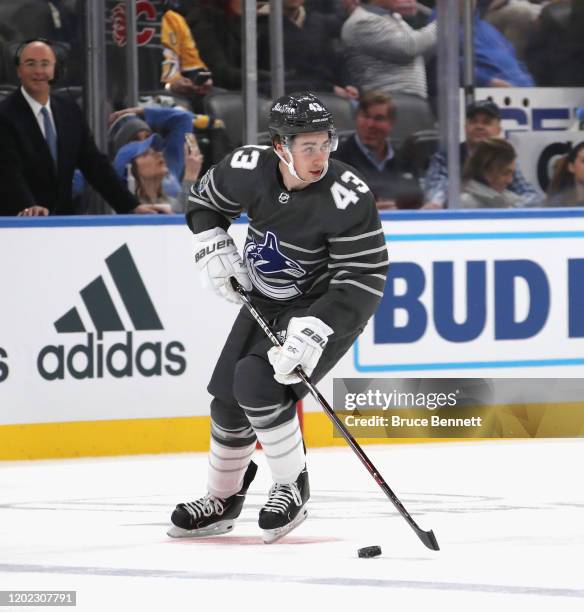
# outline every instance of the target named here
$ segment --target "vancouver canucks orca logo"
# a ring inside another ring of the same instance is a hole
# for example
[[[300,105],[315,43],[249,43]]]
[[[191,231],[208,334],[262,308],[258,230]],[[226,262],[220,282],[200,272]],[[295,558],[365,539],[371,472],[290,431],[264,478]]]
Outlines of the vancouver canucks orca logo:
[[[302,292],[294,281],[288,282],[281,282],[285,277],[296,279],[306,275],[306,271],[295,261],[284,255],[280,250],[277,237],[274,233],[268,231],[265,235],[263,242],[259,243],[253,238],[247,242],[244,252],[247,269],[253,284],[263,294],[276,300],[287,300],[299,296]]]

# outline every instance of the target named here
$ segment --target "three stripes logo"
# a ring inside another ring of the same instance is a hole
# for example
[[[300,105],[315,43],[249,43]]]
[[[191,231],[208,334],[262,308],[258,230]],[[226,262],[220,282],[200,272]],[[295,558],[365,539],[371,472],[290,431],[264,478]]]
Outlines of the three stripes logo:
[[[125,244],[109,256],[105,261],[114,282],[135,329],[140,331],[147,330],[163,330],[162,324],[127,245]],[[79,292],[97,332],[124,331],[124,326],[106,286],[103,277],[99,276]],[[54,323],[56,330],[61,333],[86,332],[85,327],[78,312],[77,308],[72,308]]]
[[[138,344],[134,336],[135,332],[160,332],[164,330],[162,323],[128,247],[126,243],[105,259],[113,283],[133,328],[128,331],[101,274],[80,291],[80,296],[91,321],[91,328],[84,323],[78,308],[73,307],[53,323],[58,334],[86,334],[85,342],[67,348],[64,344],[44,346],[38,355],[37,366],[40,375],[47,380],[63,380],[68,375],[76,379],[103,378],[106,373],[116,378],[132,377],[136,374],[148,377],[164,375],[179,376],[186,370],[185,347],[180,341],[163,342],[150,340]],[[106,332],[125,332],[125,338],[123,342],[108,343],[103,339]]]

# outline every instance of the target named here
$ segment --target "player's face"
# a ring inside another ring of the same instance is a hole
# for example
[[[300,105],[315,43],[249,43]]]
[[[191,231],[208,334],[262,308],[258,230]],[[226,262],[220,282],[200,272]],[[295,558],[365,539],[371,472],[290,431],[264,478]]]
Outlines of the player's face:
[[[302,180],[310,182],[315,182],[320,179],[328,161],[331,151],[331,140],[328,132],[313,132],[315,133],[301,134],[297,135],[293,140],[290,149],[293,157],[294,165],[297,173]]]
[[[486,113],[479,112],[466,120],[466,138],[468,145],[472,147],[481,141],[487,138],[495,138],[499,136],[501,131],[501,124],[499,120]]]
[[[48,97],[50,89],[50,82],[54,77],[54,71],[56,58],[53,51],[47,44],[37,41],[27,45],[20,53],[20,60],[17,69],[17,74],[25,91],[35,99]]]
[[[516,167],[515,160],[509,164],[485,174],[486,181],[489,186],[500,193],[504,192],[509,186],[511,184]]]
[[[389,117],[389,104],[373,104],[366,110],[361,110],[357,113],[356,122],[357,133],[364,145],[371,148],[375,148],[383,145],[391,132],[393,126],[393,122]]]
[[[584,147],[579,152],[574,162],[568,165],[568,169],[574,176],[576,183],[584,186]]]

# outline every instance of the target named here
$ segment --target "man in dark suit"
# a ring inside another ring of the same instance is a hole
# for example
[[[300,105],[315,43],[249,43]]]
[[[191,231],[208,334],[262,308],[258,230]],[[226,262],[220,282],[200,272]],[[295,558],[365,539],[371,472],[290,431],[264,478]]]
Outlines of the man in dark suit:
[[[107,157],[98,150],[81,111],[72,98],[51,95],[50,90],[55,73],[56,55],[50,45],[40,39],[20,47],[15,58],[21,87],[0,103],[0,215],[38,216],[75,214],[72,196],[72,179],[75,168],[79,168],[90,183],[118,213],[148,213],[157,212],[155,205],[140,205],[116,174]]]
[[[356,121],[356,131],[350,137],[340,144],[338,149],[332,156],[352,166],[361,173],[373,193],[379,209],[418,208],[423,204],[423,195],[420,187],[406,163],[392,145],[390,137],[393,129],[396,113],[395,104],[388,94],[373,91],[366,93],[360,98]]]

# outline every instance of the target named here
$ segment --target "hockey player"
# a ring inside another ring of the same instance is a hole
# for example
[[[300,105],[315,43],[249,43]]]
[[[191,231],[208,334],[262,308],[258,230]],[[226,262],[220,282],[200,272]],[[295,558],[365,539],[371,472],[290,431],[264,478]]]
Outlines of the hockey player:
[[[309,489],[304,446],[295,404],[307,391],[293,371],[299,364],[315,383],[322,378],[351,346],[375,310],[382,296],[387,268],[386,243],[373,196],[368,187],[349,165],[328,158],[337,141],[331,114],[316,96],[307,92],[280,97],[271,108],[269,124],[273,147],[247,146],[237,149],[209,171],[191,192],[187,221],[195,237],[195,260],[206,284],[227,300],[240,303],[229,281],[234,276],[285,340],[283,348],[274,348],[245,308],[240,311],[216,365],[208,389],[211,395],[211,434],[206,497],[178,505],[171,516],[170,537],[198,537],[231,531],[257,469],[251,459],[257,440],[261,443],[274,483],[258,518],[265,543],[272,543],[305,520]],[[249,228],[242,259],[227,231],[231,221],[244,212],[249,216]]]

